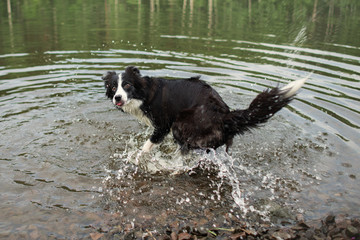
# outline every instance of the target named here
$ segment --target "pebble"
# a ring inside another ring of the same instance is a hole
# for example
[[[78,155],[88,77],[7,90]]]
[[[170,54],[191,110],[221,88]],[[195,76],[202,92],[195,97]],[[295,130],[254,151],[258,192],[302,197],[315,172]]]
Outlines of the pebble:
[[[184,233],[180,233],[178,236],[178,240],[190,240],[192,237],[193,236],[188,233],[182,232]]]
[[[273,237],[276,239],[282,240],[282,239],[286,240],[287,239],[292,239],[292,235],[287,232],[283,230],[280,230],[272,234],[272,238]]]
[[[336,240],[345,239],[360,239],[360,220],[355,218],[351,219],[343,215],[336,216],[331,213],[324,218],[315,222],[308,223],[299,216],[297,224],[283,227],[273,227],[264,225],[257,228],[244,228],[244,225],[238,228],[234,227],[230,228],[217,228],[216,230],[208,229],[211,230],[211,234],[204,235],[204,233],[201,234],[190,227],[183,228],[181,231],[176,232],[172,231],[169,238],[173,240],[202,239],[214,238],[217,239],[230,239],[234,240],[247,239],[270,239],[275,240],[280,239],[284,240],[289,239],[300,239],[304,240],[308,239],[323,240],[332,239]],[[186,232],[184,232],[185,228]]]
[[[171,240],[177,240],[177,234],[174,232],[173,231],[170,235]]]
[[[347,227],[345,233],[346,231],[346,235],[349,237],[356,237],[354,236],[359,235],[359,230],[355,227],[351,225]]]
[[[246,233],[245,232],[241,232],[239,233],[235,233],[230,236],[231,239],[233,240],[237,240],[244,239],[246,237]]]
[[[92,240],[97,240],[101,238],[104,234],[102,233],[91,233],[90,236]]]
[[[210,218],[207,223],[204,221],[176,221],[163,225],[155,226],[151,219],[143,224],[128,224],[116,221],[108,222],[104,222],[98,227],[93,227],[93,232],[88,235],[91,240],[122,239],[126,240],[135,239],[155,240],[153,239],[171,240],[208,239],[229,239],[233,240],[248,239],[248,240],[255,239],[275,240],[280,239],[293,239],[304,240],[308,239],[321,240],[360,239],[360,219],[356,218],[350,218],[344,215],[337,215],[330,214],[322,219],[316,221],[306,222],[300,217],[296,224],[284,226],[272,226],[264,224],[257,226],[250,226],[241,221],[236,222],[226,223],[222,226],[213,227]],[[28,232],[24,239],[37,239],[41,238],[37,225],[30,225],[26,228]]]

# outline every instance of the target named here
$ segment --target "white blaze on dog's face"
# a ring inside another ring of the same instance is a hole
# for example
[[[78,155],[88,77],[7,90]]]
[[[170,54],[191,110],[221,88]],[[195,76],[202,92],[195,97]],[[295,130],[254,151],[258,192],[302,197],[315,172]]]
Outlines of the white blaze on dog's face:
[[[118,81],[118,86],[115,94],[113,98],[113,104],[117,106],[121,107],[127,103],[129,99],[128,100],[128,95],[124,88],[123,89],[122,83],[123,81],[121,76],[120,74]],[[127,86],[126,84],[125,87]]]

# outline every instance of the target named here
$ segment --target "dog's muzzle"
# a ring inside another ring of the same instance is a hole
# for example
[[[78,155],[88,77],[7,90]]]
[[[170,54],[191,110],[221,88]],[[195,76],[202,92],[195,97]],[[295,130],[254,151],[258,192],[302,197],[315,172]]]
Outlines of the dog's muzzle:
[[[120,107],[124,105],[125,103],[126,102],[122,100],[122,96],[121,95],[117,95],[115,96],[114,97],[114,103],[115,105]]]

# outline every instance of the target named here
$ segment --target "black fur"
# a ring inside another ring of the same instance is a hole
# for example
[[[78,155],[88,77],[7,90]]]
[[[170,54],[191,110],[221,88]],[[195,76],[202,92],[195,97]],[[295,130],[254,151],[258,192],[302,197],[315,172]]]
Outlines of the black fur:
[[[105,74],[104,75],[102,79],[104,80],[104,81],[106,92],[106,96],[110,99],[112,99],[113,98],[118,87],[118,83],[117,81],[119,77],[118,76],[115,71],[109,71]]]
[[[175,141],[180,145],[182,153],[186,153],[192,149],[206,149],[211,148],[215,149],[222,145],[226,145],[226,149],[231,146],[234,136],[242,133],[265,122],[278,111],[289,103],[293,99],[284,97],[286,93],[278,88],[268,89],[258,95],[251,103],[247,109],[241,110],[230,111],[230,109],[217,92],[209,85],[197,77],[186,79],[177,79],[173,80],[141,76],[139,71],[136,67],[128,66],[122,76],[122,87],[124,88],[129,99],[137,99],[142,101],[140,108],[143,113],[150,119],[154,129],[150,139],[151,143],[160,143],[171,130]],[[113,99],[117,88],[118,80],[118,75],[114,72],[108,72],[103,78],[105,85],[107,98]]]

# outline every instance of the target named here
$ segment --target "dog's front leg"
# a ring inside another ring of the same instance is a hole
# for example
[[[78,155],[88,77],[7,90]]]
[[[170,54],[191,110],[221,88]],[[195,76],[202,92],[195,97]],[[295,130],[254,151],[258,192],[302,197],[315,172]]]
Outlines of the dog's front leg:
[[[155,145],[155,143],[152,143],[150,139],[148,139],[145,143],[142,149],[142,152],[150,152],[151,150]]]
[[[143,152],[150,152],[153,147],[161,142],[162,142],[165,137],[170,131],[170,129],[164,128],[156,128],[150,138],[150,139],[147,140],[142,149]]]

